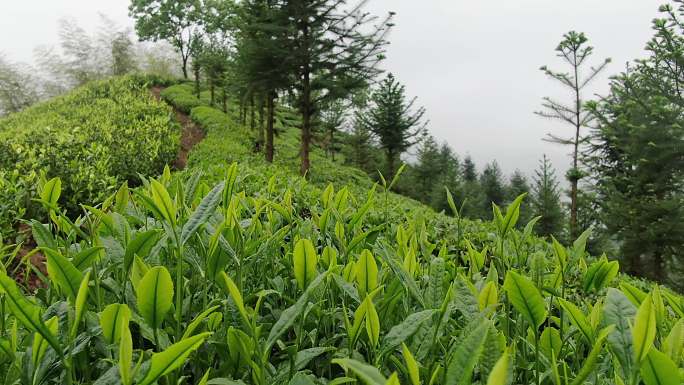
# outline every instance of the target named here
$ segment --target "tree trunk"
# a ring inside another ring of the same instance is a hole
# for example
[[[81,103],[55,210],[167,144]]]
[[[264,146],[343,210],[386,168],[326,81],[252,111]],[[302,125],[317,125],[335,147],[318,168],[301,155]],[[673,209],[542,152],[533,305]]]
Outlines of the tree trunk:
[[[387,172],[386,179],[388,182],[392,180],[394,175],[395,169],[394,170],[395,164],[395,156],[393,152],[394,151],[389,150],[387,153],[387,168],[388,168]]]
[[[309,156],[311,136],[311,102],[311,82],[310,78],[311,74],[310,59],[311,58],[307,57],[303,62],[302,79],[302,94],[300,106],[302,117],[301,156],[301,162],[300,173],[303,177],[308,174],[310,167],[310,160]],[[306,20],[302,27],[303,39],[305,46],[304,52],[309,53],[309,28]]]
[[[187,80],[188,78],[188,74],[187,67],[189,56],[183,55],[182,56],[182,70],[184,78],[185,79]]]
[[[576,239],[578,235],[577,224],[577,215],[578,209],[577,205],[578,185],[578,180],[574,178],[571,182],[571,200],[570,231],[570,235],[572,240]]]
[[[302,125],[301,148],[301,164],[300,173],[303,177],[307,174],[310,168],[310,161],[309,154],[310,150],[311,132],[311,118],[310,107],[309,103],[308,98],[306,98],[302,110]]]
[[[331,130],[330,135],[330,148],[331,158],[334,163],[335,160],[335,149],[334,134],[334,130]]]
[[[250,98],[250,129],[253,130],[255,129],[255,101],[253,93]]]
[[[259,119],[258,124],[257,147],[257,151],[261,151],[262,147],[264,146],[265,140],[265,132],[264,109],[264,101],[261,97],[258,106],[258,111]]]
[[[266,135],[266,152],[265,156],[267,162],[272,163],[274,158],[274,121],[275,109],[274,102],[275,98],[273,93],[269,93],[267,99],[267,124]]]
[[[578,77],[579,76],[578,71],[577,56],[575,51],[574,58],[574,89],[576,98],[575,103],[575,126],[576,130],[575,134],[573,158],[573,168],[571,178],[571,206],[570,229],[570,236],[572,240],[576,239],[578,235],[577,221],[578,207],[577,203],[578,187],[579,174],[578,165],[578,154],[580,137],[581,121],[581,108],[580,89]]]
[[[210,79],[210,83],[209,81],[210,87],[210,104],[213,108],[215,101],[215,88],[213,79]]]
[[[226,113],[227,113],[227,95],[225,87],[222,87],[222,104],[223,112]]]
[[[195,66],[194,74],[195,84],[195,90],[196,96],[199,100],[200,96],[200,68],[199,66]]]

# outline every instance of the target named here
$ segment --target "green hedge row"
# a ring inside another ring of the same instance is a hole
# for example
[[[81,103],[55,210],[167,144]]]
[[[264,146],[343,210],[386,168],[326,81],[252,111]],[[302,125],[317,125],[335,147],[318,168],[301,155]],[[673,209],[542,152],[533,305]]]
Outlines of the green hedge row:
[[[79,210],[78,204],[100,201],[125,179],[136,185],[140,175],[158,174],[166,164],[171,162],[177,154],[179,139],[179,128],[173,121],[170,107],[154,99],[148,90],[151,84],[165,83],[163,79],[153,79],[142,76],[127,76],[90,83],[67,94],[39,104],[0,120],[0,185],[11,186],[11,194],[0,194],[0,232],[7,234],[19,218],[35,216],[35,204],[30,203],[40,179],[37,170],[45,172],[47,177],[61,177],[64,189],[60,203],[70,211]]]

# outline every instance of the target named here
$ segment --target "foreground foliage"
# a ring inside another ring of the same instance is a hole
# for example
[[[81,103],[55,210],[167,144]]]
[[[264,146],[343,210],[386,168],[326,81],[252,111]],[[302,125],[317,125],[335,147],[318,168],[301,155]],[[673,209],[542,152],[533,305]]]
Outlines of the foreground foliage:
[[[36,197],[36,188],[40,183],[39,169],[50,177],[58,176],[63,180],[64,193],[61,198],[65,208],[73,212],[80,204],[100,201],[126,180],[137,183],[139,174],[146,175],[158,174],[175,156],[178,146],[178,129],[172,122],[169,107],[154,100],[148,90],[148,78],[129,76],[89,84],[69,94],[35,106],[0,120],[0,186],[3,190],[0,200],[0,236],[10,233],[14,224],[20,219],[38,217],[37,206],[31,199]]]
[[[30,297],[4,273],[0,274],[3,383],[88,383],[109,384],[196,383],[233,384],[301,384],[362,382],[369,384],[546,383],[679,384],[681,380],[684,303],[682,297],[660,286],[648,287],[618,275],[618,263],[589,257],[584,250],[588,232],[568,247],[530,237],[533,220],[522,232],[515,229],[522,195],[503,213],[495,206],[492,226],[474,226],[387,200],[383,185],[362,196],[328,185],[323,191],[296,177],[269,178],[239,171],[236,164],[224,169],[224,176],[212,187],[198,172],[187,177],[145,179],[141,189],[131,190],[125,187],[72,223],[56,203],[61,192],[59,180],[48,181],[40,198],[52,221],[33,224],[40,251],[47,256],[49,284]]]

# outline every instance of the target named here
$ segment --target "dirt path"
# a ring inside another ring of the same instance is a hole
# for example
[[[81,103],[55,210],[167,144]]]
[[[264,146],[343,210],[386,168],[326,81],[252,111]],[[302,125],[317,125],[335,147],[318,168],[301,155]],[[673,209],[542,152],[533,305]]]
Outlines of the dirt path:
[[[174,168],[181,170],[186,167],[189,153],[193,146],[201,141],[204,137],[204,133],[191,119],[188,115],[174,108],[176,120],[181,126],[181,130],[180,149],[177,157],[173,164]],[[150,90],[154,97],[159,101],[161,100],[161,92],[165,87],[155,86]]]

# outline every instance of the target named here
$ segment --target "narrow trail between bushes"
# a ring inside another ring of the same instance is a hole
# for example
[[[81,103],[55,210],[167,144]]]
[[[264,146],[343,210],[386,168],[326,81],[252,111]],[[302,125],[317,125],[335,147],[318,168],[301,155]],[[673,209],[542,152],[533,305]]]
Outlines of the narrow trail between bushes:
[[[176,120],[181,126],[180,150],[177,157],[173,164],[174,168],[180,170],[184,169],[186,167],[188,159],[188,155],[193,146],[203,140],[205,134],[192,120],[189,115],[171,106],[175,114]],[[150,91],[157,101],[162,101],[161,93],[165,87],[155,86],[150,89]]]

